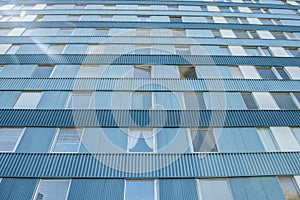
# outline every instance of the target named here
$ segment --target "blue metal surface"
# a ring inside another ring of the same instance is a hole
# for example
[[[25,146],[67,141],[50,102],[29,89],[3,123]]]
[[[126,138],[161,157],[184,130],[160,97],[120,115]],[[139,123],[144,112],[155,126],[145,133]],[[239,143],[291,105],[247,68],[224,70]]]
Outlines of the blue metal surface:
[[[71,127],[77,126],[92,127],[137,127],[141,126],[158,127],[197,127],[201,126],[228,127],[246,127],[269,126],[300,126],[300,110],[214,110],[190,110],[184,111],[174,110],[170,111],[158,110],[76,110],[47,110],[39,109],[35,110],[29,109],[0,109],[0,126],[32,127],[64,127],[62,126]]]
[[[300,152],[263,152],[261,153],[221,153],[177,154],[154,154],[150,153],[132,154],[98,154],[56,153],[48,154],[39,153],[35,154],[31,153],[0,153],[0,165],[0,177],[39,177],[44,178],[48,177],[57,178],[144,178],[190,178],[213,177],[261,176],[300,174]]]
[[[27,200],[32,199],[34,191],[38,181],[37,179],[28,179],[10,178],[5,178],[4,180],[3,178],[0,184],[0,199],[3,200]]]
[[[46,55],[40,54],[20,54],[12,55],[9,54],[5,55],[0,55],[0,62],[3,64],[32,64],[36,63],[43,64],[70,64],[68,65],[77,64],[124,64],[122,65],[131,64],[151,64],[182,65],[197,64],[208,65],[248,65],[271,66],[300,66],[300,57],[277,57],[255,56],[221,56],[215,55],[207,56],[185,55],[180,56],[178,55],[127,55],[129,54],[121,55],[101,55],[93,54],[95,55],[79,54],[69,54],[65,55],[57,54],[50,54]]]

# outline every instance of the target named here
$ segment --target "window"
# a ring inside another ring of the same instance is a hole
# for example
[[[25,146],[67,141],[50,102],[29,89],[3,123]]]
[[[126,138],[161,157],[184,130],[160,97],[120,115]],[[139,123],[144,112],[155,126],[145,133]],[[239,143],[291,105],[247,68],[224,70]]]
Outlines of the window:
[[[167,5],[169,11],[170,10],[178,10],[178,5]]]
[[[105,70],[105,66],[93,65],[81,65],[77,73],[77,77],[91,77],[95,78],[96,77],[100,77],[102,73],[100,72],[103,72]]]
[[[74,30],[73,28],[62,28],[58,31],[57,36],[71,36]]]
[[[258,109],[258,106],[257,106],[253,97],[251,93],[243,93],[241,94],[244,101],[246,105],[247,109]]]
[[[140,200],[142,196],[142,199],[144,200],[155,200],[156,198],[156,189],[155,185],[156,185],[154,180],[126,180],[125,185],[125,200]]]
[[[282,79],[290,79],[289,75],[287,73],[284,69],[285,68],[280,67],[276,67],[275,69],[278,73]]]
[[[217,152],[218,150],[215,138],[212,130],[191,130],[191,134],[192,148],[194,152]]]
[[[184,97],[186,109],[189,110],[197,110],[206,109],[206,106],[203,95],[202,93],[184,93]]]
[[[74,92],[70,95],[70,99],[67,108],[70,109],[85,109],[90,108],[90,104],[92,95],[92,93],[86,92]]]
[[[296,185],[294,180],[293,177],[289,176],[285,177],[279,177],[280,184],[285,196],[287,200],[298,200],[300,199],[299,190]]]
[[[145,22],[150,21],[150,16],[146,15],[138,15],[137,17],[138,21],[140,21]]]
[[[260,56],[261,55],[257,48],[255,47],[244,47],[244,49],[248,56]]]
[[[79,21],[81,16],[82,15],[69,15],[66,20],[69,21]]]
[[[52,149],[52,152],[78,152],[80,145],[81,138],[82,134],[82,129],[59,129]]]
[[[108,36],[109,30],[110,29],[96,29],[94,33],[94,36]]]
[[[257,32],[255,31],[248,31],[249,35],[250,34],[252,38],[256,39],[260,39],[260,38]]]
[[[286,38],[284,34],[282,33],[284,32],[271,32],[271,33],[276,39],[280,39],[285,40]]]
[[[300,128],[292,128],[292,131],[299,145],[300,145]]]
[[[243,77],[242,73],[241,72],[241,71],[238,66],[230,66],[228,67],[230,72],[230,73],[232,77],[233,78],[242,79]]]
[[[300,52],[298,48],[289,48],[291,49],[286,49],[289,54],[294,57],[300,57]]]
[[[14,108],[21,109],[32,109],[36,108],[40,99],[42,95],[42,92],[22,92],[17,101],[14,107]]]
[[[182,22],[182,18],[179,16],[170,16],[170,22]]]
[[[182,45],[178,46],[175,46],[175,48],[176,54],[181,55],[191,55],[190,47],[186,45]]]
[[[51,74],[54,67],[52,66],[47,65],[45,66],[37,66],[34,71],[32,75],[30,76],[33,78],[46,78],[50,77]]]
[[[249,37],[246,31],[234,31],[235,34],[237,38],[249,38]]]
[[[129,130],[128,141],[128,152],[153,152],[155,151],[154,144],[154,137],[153,130],[151,129],[131,129]]]
[[[15,151],[17,145],[21,137],[23,130],[24,129],[10,128],[0,128],[0,151],[11,152]]]
[[[266,151],[276,151],[280,150],[279,146],[276,141],[276,140],[273,135],[270,129],[268,128],[259,128],[257,129],[258,133],[258,134],[261,140]]]
[[[216,29],[214,30],[212,30],[214,37],[218,38],[222,37],[220,31]]]
[[[43,179],[39,181],[39,182],[36,193],[34,199],[37,200],[66,200],[68,195],[68,189],[70,184],[70,180],[49,180]]]
[[[136,30],[136,35],[139,36],[150,36],[150,29],[146,29],[140,28]]]
[[[172,29],[172,35],[175,37],[182,37],[186,35],[185,33],[185,29]]]
[[[152,106],[152,96],[151,92],[134,92],[132,95],[131,103],[131,107],[132,109],[136,109],[149,110]]]
[[[226,21],[229,23],[239,23],[238,19],[235,17],[226,17]]]
[[[180,66],[179,68],[180,78],[193,79],[197,79],[197,75],[195,69],[195,67],[185,66]]]
[[[298,109],[294,102],[293,101],[290,95],[291,94],[285,93],[273,93],[272,95],[280,109]]]
[[[233,199],[230,190],[229,186],[226,180],[227,179],[200,179],[198,180],[199,185],[198,183],[200,189],[198,190],[200,193],[201,198],[199,199],[208,200],[217,200],[215,199],[222,200],[231,200]]]
[[[65,44],[52,44],[52,46],[51,44],[47,50],[47,54],[61,54],[63,51],[65,47]]]
[[[256,68],[258,72],[263,79],[277,79],[277,78],[274,73],[273,73],[271,68],[262,68],[258,67],[260,68]]]
[[[138,65],[134,66],[134,78],[151,78],[151,66],[145,65]]]

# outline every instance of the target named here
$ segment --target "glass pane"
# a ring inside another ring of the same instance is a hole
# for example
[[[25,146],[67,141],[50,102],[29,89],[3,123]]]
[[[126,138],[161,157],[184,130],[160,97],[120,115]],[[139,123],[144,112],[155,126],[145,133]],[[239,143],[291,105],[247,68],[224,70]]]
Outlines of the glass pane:
[[[292,128],[292,131],[299,145],[300,145],[300,128]]]
[[[273,139],[272,131],[271,133],[270,129],[267,128],[257,129],[260,138],[263,144],[266,151],[275,151],[280,149],[276,146],[278,146],[274,138]]]
[[[184,96],[186,108],[188,110],[195,110],[206,109],[205,100],[204,102],[203,94],[201,93],[184,93]]]
[[[181,78],[192,79],[197,79],[197,75],[194,67],[179,67],[179,71],[180,75]]]
[[[70,180],[41,180],[39,184],[38,190],[36,196],[35,200],[64,200],[66,199]]]
[[[22,132],[22,129],[17,129],[1,128],[0,131],[0,151],[13,151],[17,143]]]
[[[85,109],[90,107],[90,101],[92,94],[90,93],[73,93],[70,100],[68,107],[70,109]]]
[[[257,68],[257,70],[262,78],[265,79],[277,79],[277,78],[273,72],[272,72],[271,68]]]
[[[52,151],[55,152],[78,152],[78,150],[81,138],[82,130],[78,129],[60,129],[58,135],[56,139],[55,144]]]
[[[134,109],[140,109],[147,110],[151,108],[152,106],[152,94],[149,92],[134,92],[132,95],[131,108]]]
[[[128,137],[128,148],[129,152],[153,152],[153,131],[151,130],[130,130]]]
[[[297,107],[291,98],[292,97],[288,94],[284,94],[278,93],[279,94],[273,93],[272,95],[279,107],[279,108],[284,109],[297,109]]]
[[[191,134],[193,147],[194,152],[216,152],[218,151],[213,133],[211,130],[191,130]]]
[[[139,67],[135,66],[134,69],[134,78],[151,78],[151,71],[150,66],[140,66],[142,67],[138,66]]]
[[[252,95],[250,94],[242,94],[242,97],[245,103],[247,108],[250,109],[258,109],[258,108],[254,100]]]
[[[205,180],[200,180],[200,190],[201,196],[203,200],[231,200],[232,198],[232,196],[230,192],[229,187],[225,179],[207,179]]]
[[[147,200],[154,200],[154,181],[152,180],[127,180],[126,183],[126,189],[125,196],[125,200],[142,200],[140,199]]]
[[[36,78],[47,78],[51,75],[53,68],[54,67],[48,66],[45,66],[41,67],[37,67],[31,76],[31,77]]]
[[[294,185],[293,178],[291,177],[279,177],[280,184],[283,190],[285,196],[287,200],[300,200],[300,197],[295,184]]]
[[[277,71],[280,75],[282,79],[290,79],[290,78],[283,68],[276,68]]]
[[[31,92],[23,92],[20,96],[15,105],[14,108],[23,109],[32,109],[36,108],[37,105],[39,101],[42,94],[43,93]]]

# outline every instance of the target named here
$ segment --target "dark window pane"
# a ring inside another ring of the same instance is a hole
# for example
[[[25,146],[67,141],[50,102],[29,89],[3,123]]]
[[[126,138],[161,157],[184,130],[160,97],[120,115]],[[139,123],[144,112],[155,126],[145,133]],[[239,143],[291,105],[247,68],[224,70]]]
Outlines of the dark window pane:
[[[170,22],[182,22],[182,21],[181,17],[170,17]]]
[[[36,78],[47,78],[51,75],[53,68],[53,67],[44,66],[42,67],[37,67],[33,73],[31,77]]]
[[[202,94],[200,93],[185,93],[184,96],[186,108],[188,110],[193,110],[206,109],[206,107],[204,99]]]
[[[300,93],[294,93],[294,95],[300,104]]]
[[[192,141],[194,152],[216,152],[218,151],[213,133],[211,130],[192,130],[191,133]]]
[[[197,79],[197,75],[194,67],[179,67],[179,71],[180,75],[181,78],[192,79]]]
[[[277,72],[279,73],[283,80],[284,79],[290,79],[290,78],[283,68],[276,68]]]
[[[272,72],[271,68],[257,68],[257,70],[262,78],[265,79],[277,79],[277,78],[273,72]]]
[[[250,109],[258,109],[258,108],[251,94],[242,94],[242,97],[245,103],[247,108]]]
[[[289,94],[274,94],[276,93],[272,94],[273,97],[280,108],[281,109],[297,109],[296,105],[294,103]]]

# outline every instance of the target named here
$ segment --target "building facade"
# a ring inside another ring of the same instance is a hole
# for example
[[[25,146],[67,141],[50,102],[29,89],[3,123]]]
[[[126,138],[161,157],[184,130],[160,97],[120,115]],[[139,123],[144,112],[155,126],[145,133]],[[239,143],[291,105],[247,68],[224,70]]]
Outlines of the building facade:
[[[234,0],[230,1],[156,0],[139,1],[109,0],[100,1],[90,0],[12,0],[0,2],[0,200],[92,200],[96,199],[135,200],[217,200],[300,200],[300,36],[300,2],[292,0]]]

